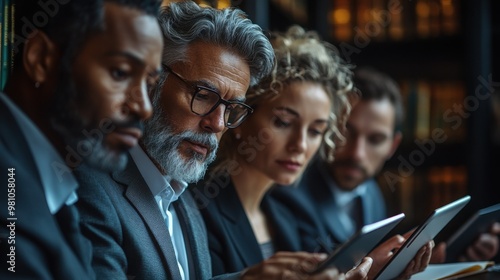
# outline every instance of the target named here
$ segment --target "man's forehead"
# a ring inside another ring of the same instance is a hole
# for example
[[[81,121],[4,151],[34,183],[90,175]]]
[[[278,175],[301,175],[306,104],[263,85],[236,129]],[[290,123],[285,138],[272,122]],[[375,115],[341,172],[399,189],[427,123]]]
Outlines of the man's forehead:
[[[366,130],[374,130],[375,128],[378,130],[386,128],[386,129],[391,130],[393,129],[395,122],[395,108],[388,99],[383,99],[381,100],[372,100],[362,101],[355,105],[351,114],[348,120],[348,125],[358,127],[358,129],[362,127]]]

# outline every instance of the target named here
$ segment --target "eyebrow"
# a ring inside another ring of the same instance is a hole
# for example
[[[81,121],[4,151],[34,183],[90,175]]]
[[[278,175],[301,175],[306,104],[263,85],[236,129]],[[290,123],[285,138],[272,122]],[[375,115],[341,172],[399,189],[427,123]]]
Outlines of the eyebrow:
[[[111,51],[106,53],[105,52],[105,56],[109,56],[113,57],[114,56],[125,57],[133,61],[138,64],[143,65],[145,65],[145,62],[138,56],[130,52],[124,51]]]
[[[283,107],[277,107],[273,110],[276,111],[283,111],[293,115],[296,117],[300,117],[299,113],[291,108],[282,106]],[[326,119],[318,119],[313,122],[317,123],[328,123],[328,120]]]
[[[182,75],[181,77],[187,82],[195,86],[202,86],[207,88],[217,93],[222,97],[222,95],[218,88],[216,87],[215,86],[215,85],[208,81],[203,79],[201,80],[191,80],[185,79]],[[246,100],[246,98],[244,97],[237,97],[239,98],[226,99],[224,100],[240,102],[244,103]]]
[[[123,51],[112,51],[105,53],[106,56],[110,56],[111,57],[116,56],[121,57],[125,57],[128,59],[133,61],[134,63],[139,65],[143,67],[146,65],[143,59],[131,52]],[[152,75],[160,75],[162,71],[161,65],[157,68],[152,70],[149,74]]]

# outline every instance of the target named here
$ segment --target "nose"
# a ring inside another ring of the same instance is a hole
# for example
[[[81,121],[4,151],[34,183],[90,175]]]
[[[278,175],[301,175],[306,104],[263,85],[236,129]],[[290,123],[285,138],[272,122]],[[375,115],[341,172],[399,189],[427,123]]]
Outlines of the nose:
[[[352,141],[348,148],[352,159],[358,162],[362,160],[363,160],[366,155],[366,142],[364,139],[358,138],[359,139],[350,140]]]
[[[226,129],[224,119],[225,105],[221,104],[220,104],[216,109],[209,114],[203,117],[200,123],[201,127],[206,131],[213,133],[218,133],[223,131]]]
[[[131,90],[131,94],[126,98],[128,98],[126,104],[130,114],[135,115],[141,120],[145,120],[149,118],[152,114],[152,106],[149,98],[147,85],[146,81],[142,81],[141,85],[138,86]]]
[[[298,130],[293,133],[292,137],[289,142],[289,150],[290,152],[299,153],[303,153],[307,148],[307,131]]]

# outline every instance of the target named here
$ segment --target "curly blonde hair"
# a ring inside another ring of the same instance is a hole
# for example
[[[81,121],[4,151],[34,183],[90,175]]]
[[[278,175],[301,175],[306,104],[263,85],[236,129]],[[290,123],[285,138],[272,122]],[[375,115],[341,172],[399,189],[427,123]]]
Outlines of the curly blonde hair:
[[[275,51],[276,61],[270,74],[262,79],[260,83],[250,88],[246,95],[246,103],[253,107],[279,94],[283,87],[295,81],[307,81],[321,84],[331,101],[330,123],[323,137],[322,145],[319,151],[321,156],[328,161],[333,161],[335,146],[345,140],[342,135],[351,107],[351,103],[356,99],[357,95],[353,85],[351,67],[342,60],[334,46],[320,39],[319,35],[313,31],[306,31],[301,26],[293,25],[284,33],[271,33],[271,42]],[[221,146],[217,158],[217,163],[213,170],[215,172],[221,171],[222,166],[235,159],[234,149],[236,145],[233,133],[229,132],[224,135],[221,140]]]

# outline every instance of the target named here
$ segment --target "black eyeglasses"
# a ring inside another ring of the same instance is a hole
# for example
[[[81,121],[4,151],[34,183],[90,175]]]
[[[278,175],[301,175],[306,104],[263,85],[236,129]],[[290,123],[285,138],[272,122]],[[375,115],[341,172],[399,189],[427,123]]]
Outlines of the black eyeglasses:
[[[163,64],[163,67],[174,76],[181,81],[188,87],[194,90],[191,102],[191,111],[195,114],[202,117],[207,115],[214,111],[221,103],[225,105],[224,118],[225,126],[229,128],[236,128],[254,111],[251,107],[239,101],[229,101],[222,98],[219,93],[209,88],[191,83],[176,73],[169,67]]]

